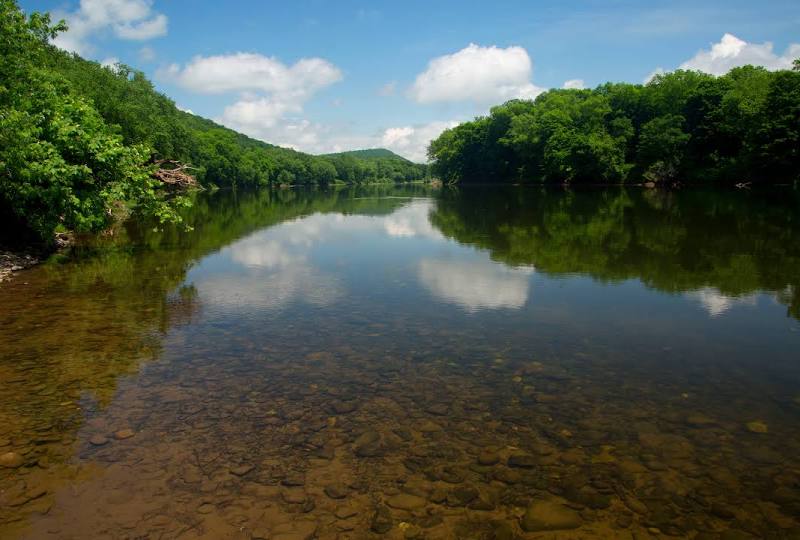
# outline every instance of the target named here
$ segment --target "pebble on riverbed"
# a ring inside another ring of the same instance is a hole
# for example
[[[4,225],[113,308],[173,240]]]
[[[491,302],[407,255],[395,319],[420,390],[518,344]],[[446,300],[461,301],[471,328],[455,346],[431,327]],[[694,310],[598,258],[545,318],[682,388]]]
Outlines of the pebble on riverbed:
[[[0,466],[7,468],[17,468],[21,466],[24,461],[21,455],[17,453],[13,452],[8,452],[0,455]]]
[[[92,445],[96,446],[100,446],[104,445],[108,443],[108,438],[102,435],[98,434],[93,436],[92,436],[89,441]]]
[[[756,433],[763,434],[768,432],[768,426],[764,422],[760,421],[751,421],[746,424],[747,429],[751,432]]]
[[[523,530],[527,532],[532,532],[553,531],[575,529],[581,526],[582,521],[579,515],[573,510],[564,505],[558,503],[547,501],[534,501],[527,509],[520,523]]]

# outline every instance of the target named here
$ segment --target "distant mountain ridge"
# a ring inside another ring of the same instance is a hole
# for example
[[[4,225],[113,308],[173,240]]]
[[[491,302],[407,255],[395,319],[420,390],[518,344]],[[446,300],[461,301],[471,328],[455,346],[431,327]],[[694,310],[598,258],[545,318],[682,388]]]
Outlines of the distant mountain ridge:
[[[327,157],[350,156],[362,159],[372,160],[377,159],[393,159],[400,160],[405,162],[412,163],[412,161],[389,150],[384,148],[371,148],[365,149],[347,151],[325,154],[322,155]]]

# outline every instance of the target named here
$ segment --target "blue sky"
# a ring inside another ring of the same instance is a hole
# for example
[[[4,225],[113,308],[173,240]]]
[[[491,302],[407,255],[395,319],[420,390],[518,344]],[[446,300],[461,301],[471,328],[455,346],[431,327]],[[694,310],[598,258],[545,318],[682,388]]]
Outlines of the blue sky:
[[[787,1],[553,1],[428,1],[378,2],[298,0],[292,2],[181,0],[24,0],[19,3],[26,11],[45,10],[69,21],[72,30],[57,40],[57,45],[101,62],[120,61],[141,69],[180,106],[261,139],[315,153],[383,145],[416,160],[423,160],[425,144],[444,128],[487,111],[490,106],[513,97],[531,97],[550,87],[591,87],[606,81],[642,82],[658,69],[671,70],[681,66],[716,73],[748,62],[779,70],[800,54],[800,1]]]

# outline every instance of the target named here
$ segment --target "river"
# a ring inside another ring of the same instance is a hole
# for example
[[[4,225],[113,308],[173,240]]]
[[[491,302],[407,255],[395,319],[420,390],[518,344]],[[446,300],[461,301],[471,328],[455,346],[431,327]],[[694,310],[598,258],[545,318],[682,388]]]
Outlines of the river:
[[[416,187],[200,193],[183,226],[163,227],[134,220],[0,284],[0,538],[366,538],[524,538],[570,531],[582,538],[796,538],[800,531],[800,203],[795,191],[750,192],[697,190],[489,188],[431,189]]]

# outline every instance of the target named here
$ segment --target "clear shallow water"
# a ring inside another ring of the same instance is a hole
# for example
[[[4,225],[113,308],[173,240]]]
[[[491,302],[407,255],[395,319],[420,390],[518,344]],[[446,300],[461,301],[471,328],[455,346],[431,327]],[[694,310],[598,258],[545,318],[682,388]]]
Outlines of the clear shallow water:
[[[795,193],[764,194],[598,190],[473,189],[441,192],[415,188],[394,190],[293,191],[204,195],[187,217],[194,231],[162,230],[131,223],[0,288],[0,538],[362,538],[374,536],[434,538],[595,537],[797,538],[800,529],[800,214]]]

